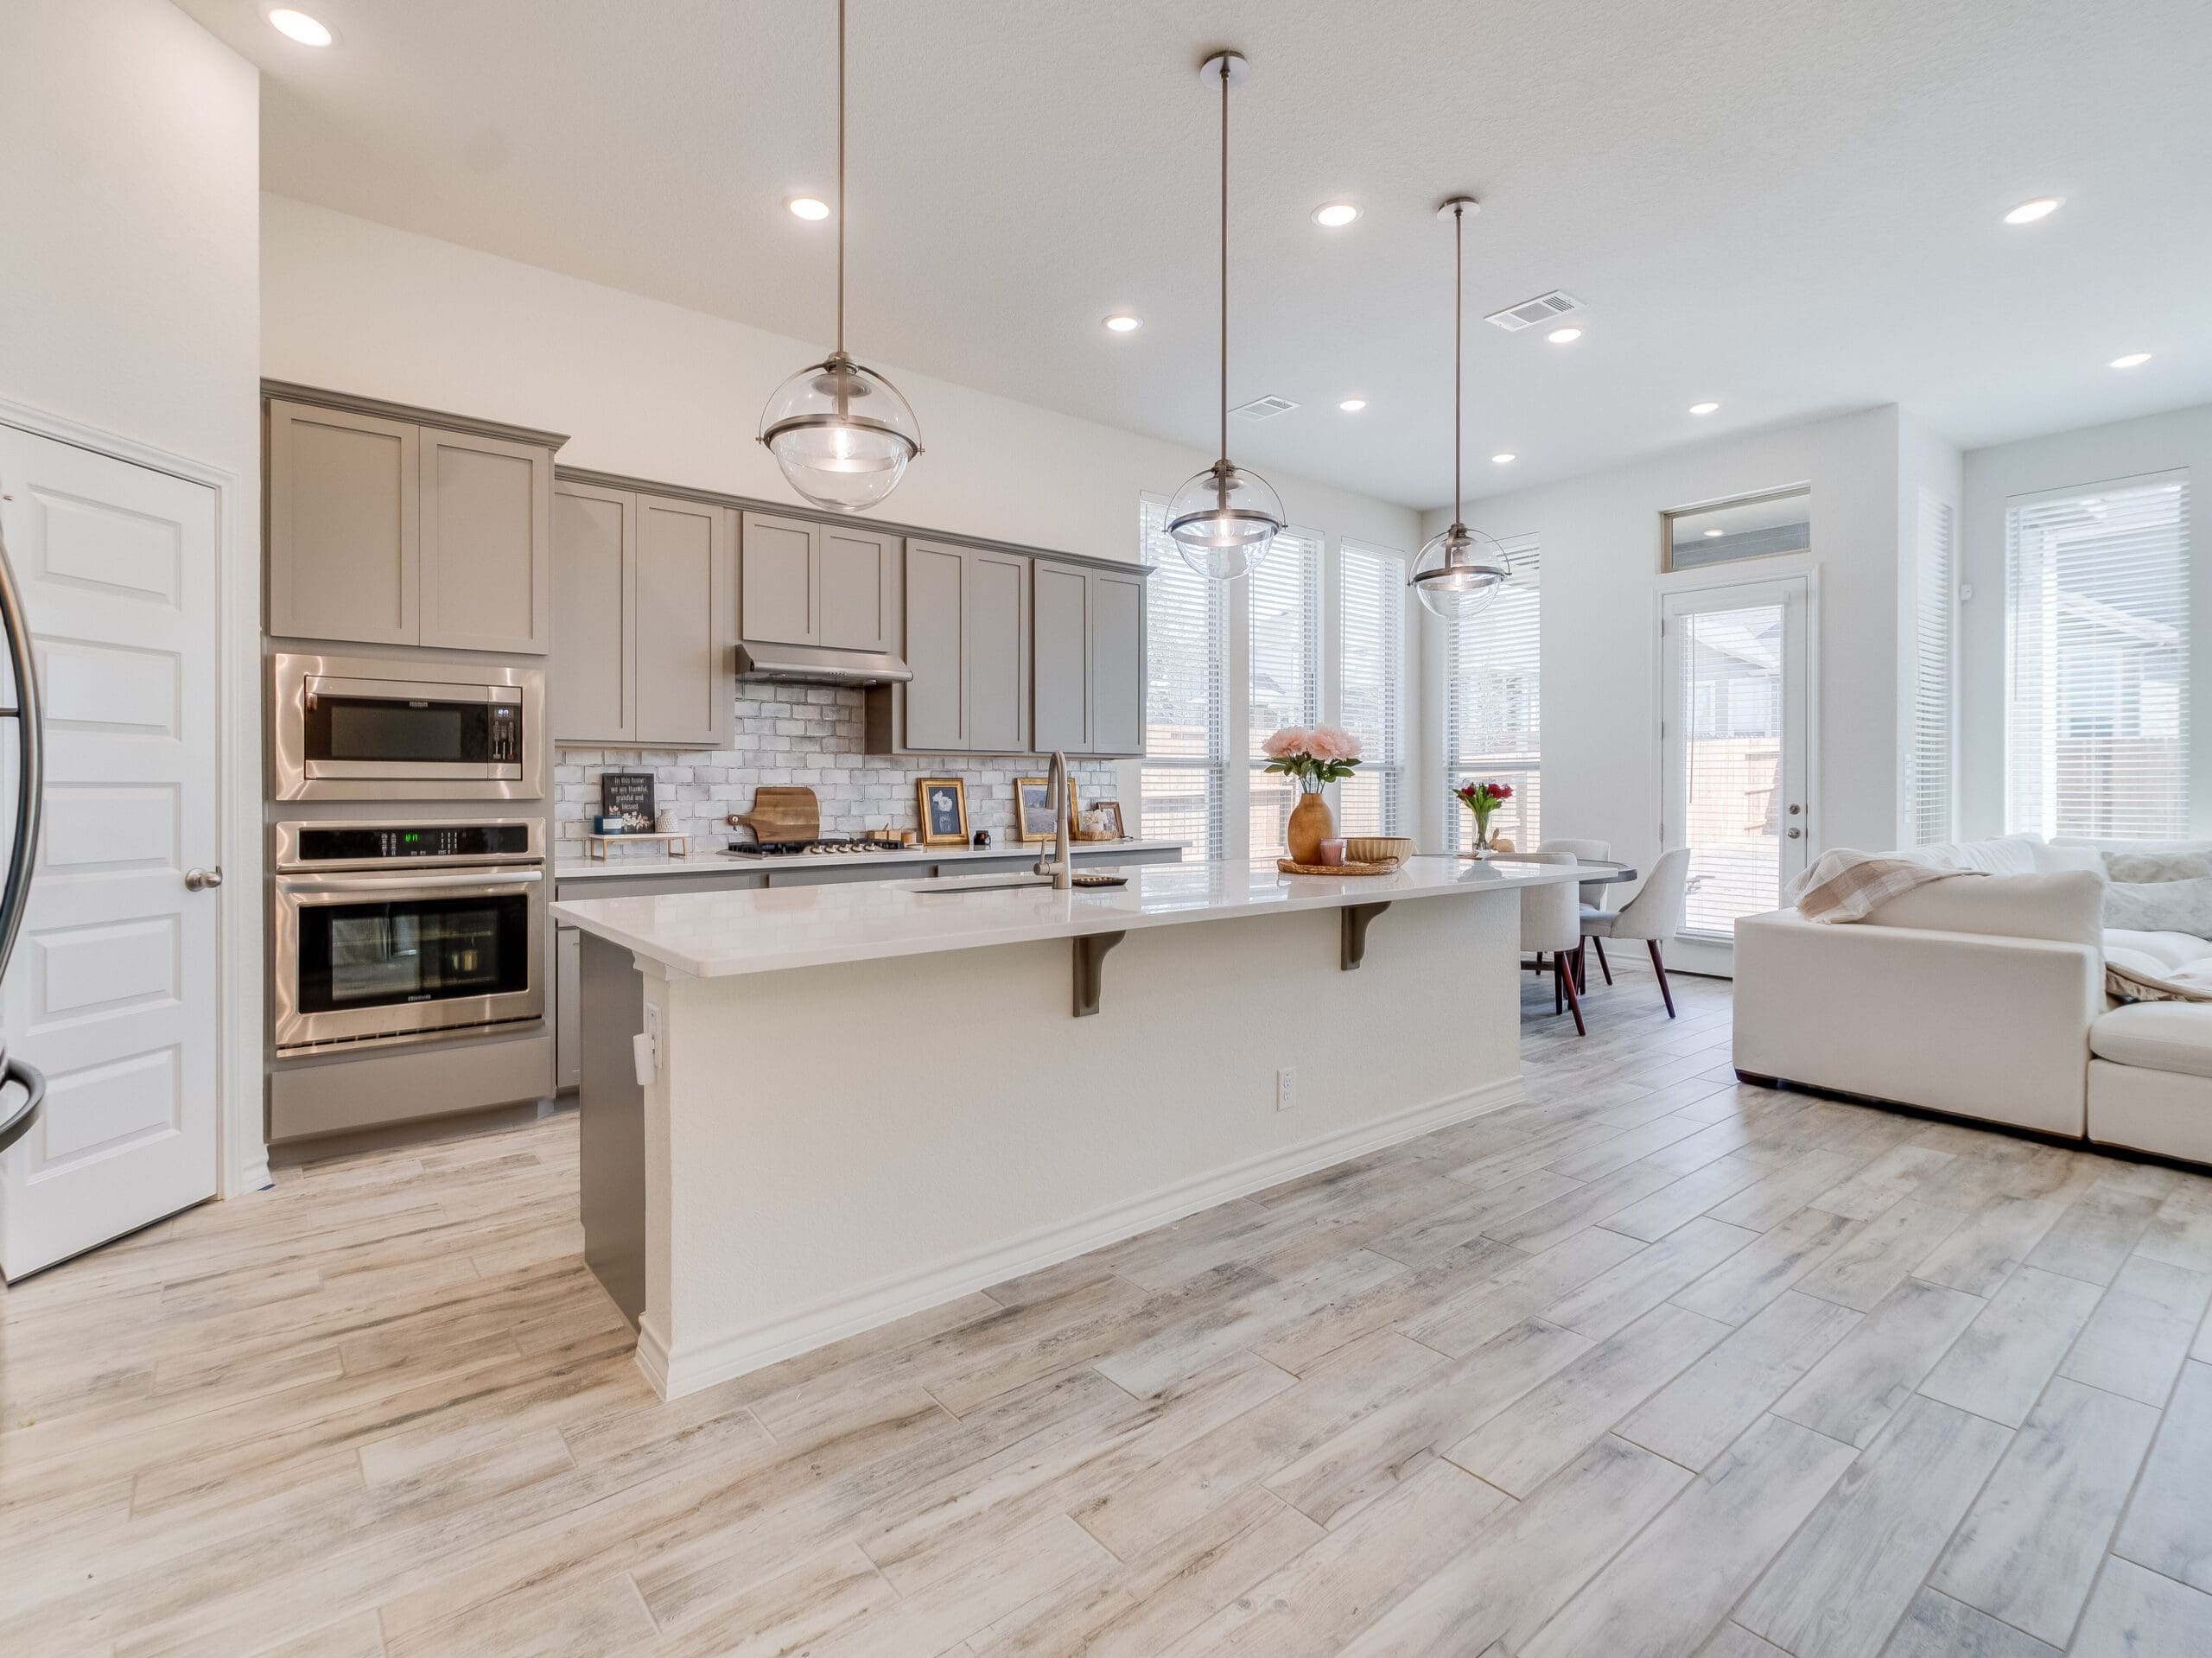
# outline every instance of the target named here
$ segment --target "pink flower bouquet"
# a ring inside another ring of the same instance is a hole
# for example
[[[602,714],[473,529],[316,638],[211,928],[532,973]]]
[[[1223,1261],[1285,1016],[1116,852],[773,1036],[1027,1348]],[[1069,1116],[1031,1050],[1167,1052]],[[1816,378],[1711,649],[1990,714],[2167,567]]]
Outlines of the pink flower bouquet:
[[[1350,776],[1361,761],[1362,747],[1357,737],[1338,727],[1323,725],[1309,728],[1293,727],[1278,729],[1262,745],[1270,762],[1264,771],[1296,777],[1306,792],[1316,792],[1325,785]]]

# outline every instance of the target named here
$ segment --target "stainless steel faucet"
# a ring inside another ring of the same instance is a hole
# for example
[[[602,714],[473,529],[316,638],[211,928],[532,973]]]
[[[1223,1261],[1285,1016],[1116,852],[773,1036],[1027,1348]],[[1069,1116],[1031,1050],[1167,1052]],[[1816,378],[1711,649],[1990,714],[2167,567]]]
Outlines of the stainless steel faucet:
[[[1057,813],[1052,854],[1048,858],[1041,854],[1033,873],[1051,877],[1054,890],[1071,891],[1072,876],[1070,831],[1071,812],[1066,759],[1064,752],[1055,750],[1052,754],[1048,776],[1048,806]]]

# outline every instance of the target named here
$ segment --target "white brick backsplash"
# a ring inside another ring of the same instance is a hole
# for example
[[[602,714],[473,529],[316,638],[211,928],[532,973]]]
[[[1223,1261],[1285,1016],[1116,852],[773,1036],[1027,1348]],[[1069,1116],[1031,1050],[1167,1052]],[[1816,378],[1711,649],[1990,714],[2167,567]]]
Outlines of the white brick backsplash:
[[[758,686],[736,700],[734,746],[715,753],[562,749],[556,757],[554,799],[556,841],[580,842],[599,805],[598,774],[604,770],[653,772],[657,807],[672,810],[696,851],[712,850],[742,835],[722,822],[729,812],[748,810],[756,788],[762,784],[810,785],[818,795],[825,834],[918,827],[914,779],[950,775],[965,780],[969,829],[988,829],[999,846],[1014,842],[1013,778],[1046,773],[1046,762],[1017,763],[1001,756],[879,757],[864,754],[863,693],[856,689]],[[1110,761],[1071,761],[1078,798],[1084,802],[1115,797],[1117,775]]]

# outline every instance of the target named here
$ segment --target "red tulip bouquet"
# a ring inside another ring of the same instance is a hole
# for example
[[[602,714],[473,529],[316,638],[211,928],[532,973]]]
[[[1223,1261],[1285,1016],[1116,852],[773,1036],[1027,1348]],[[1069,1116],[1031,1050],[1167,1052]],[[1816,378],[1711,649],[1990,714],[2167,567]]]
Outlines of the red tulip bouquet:
[[[1466,783],[1454,791],[1455,797],[1473,815],[1476,824],[1477,851],[1489,850],[1491,844],[1490,822],[1492,813],[1504,802],[1511,797],[1514,791],[1510,785],[1492,779]]]

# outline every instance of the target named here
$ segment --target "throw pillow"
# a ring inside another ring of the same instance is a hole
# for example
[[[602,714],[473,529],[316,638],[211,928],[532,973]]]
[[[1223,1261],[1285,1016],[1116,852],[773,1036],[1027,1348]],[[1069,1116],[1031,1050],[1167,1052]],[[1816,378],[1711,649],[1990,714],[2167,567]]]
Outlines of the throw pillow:
[[[2139,883],[2108,881],[2105,888],[2103,918],[2106,928],[2147,931],[2178,932],[2212,939],[2212,877]]]
[[[2107,877],[2115,882],[2161,883],[2212,877],[2212,848],[2194,849],[2141,852],[2107,850],[2102,855]]]

